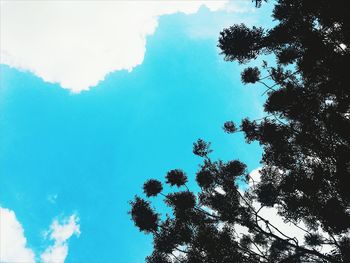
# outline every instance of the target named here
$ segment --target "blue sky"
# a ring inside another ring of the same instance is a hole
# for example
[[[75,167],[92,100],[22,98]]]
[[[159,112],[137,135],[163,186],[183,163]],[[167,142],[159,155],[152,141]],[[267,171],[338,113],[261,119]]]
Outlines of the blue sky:
[[[245,117],[258,118],[262,116],[263,89],[241,85],[240,80],[241,65],[224,61],[216,46],[218,34],[224,24],[245,22],[265,25],[269,23],[268,7],[260,9],[255,12],[239,13],[223,11],[210,11],[203,6],[196,14],[179,13],[161,16],[154,34],[147,35],[146,50],[143,61],[131,71],[120,70],[110,73],[98,85],[80,93],[73,93],[57,84],[50,83],[30,72],[1,64],[0,102],[0,206],[12,211],[23,228],[27,248],[34,252],[37,262],[44,260],[39,256],[50,246],[54,247],[57,241],[54,220],[62,225],[70,223],[64,219],[74,214],[74,224],[80,228],[72,231],[68,238],[60,242],[69,249],[64,262],[142,262],[152,249],[151,239],[136,230],[127,212],[129,208],[128,202],[136,194],[140,194],[143,182],[150,178],[162,179],[168,170],[181,167],[190,177],[190,186],[194,188],[194,174],[201,160],[192,154],[192,143],[199,138],[212,142],[213,158],[229,159],[238,158],[246,163],[251,171],[258,167],[261,150],[257,144],[245,144],[242,135],[226,135],[221,128],[226,120],[238,121]]]

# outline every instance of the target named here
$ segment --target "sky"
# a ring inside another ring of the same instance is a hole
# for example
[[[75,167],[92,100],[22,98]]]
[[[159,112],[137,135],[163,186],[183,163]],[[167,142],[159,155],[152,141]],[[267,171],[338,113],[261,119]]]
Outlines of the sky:
[[[142,183],[151,178],[162,180],[169,169],[181,168],[189,175],[189,188],[196,189],[194,175],[202,160],[192,154],[192,144],[199,138],[212,142],[212,158],[226,160],[239,159],[247,164],[250,172],[260,166],[261,148],[256,144],[246,144],[242,134],[228,135],[222,131],[224,121],[232,120],[238,123],[243,117],[262,118],[263,88],[240,84],[240,73],[243,66],[233,62],[225,62],[216,45],[220,30],[236,23],[266,26],[271,24],[269,4],[257,10],[250,1],[131,1],[1,1],[0,76],[0,262],[110,263],[117,262],[127,263],[142,262],[152,249],[151,238],[139,232],[128,215],[129,205],[135,194],[142,196]]]

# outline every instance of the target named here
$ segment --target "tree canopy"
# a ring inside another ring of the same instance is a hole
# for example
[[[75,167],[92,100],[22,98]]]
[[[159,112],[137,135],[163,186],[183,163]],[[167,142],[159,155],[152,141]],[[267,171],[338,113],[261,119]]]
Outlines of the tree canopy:
[[[266,116],[259,120],[243,119],[239,126],[230,120],[223,125],[224,131],[230,134],[243,132],[248,143],[258,141],[264,150],[261,162],[260,180],[254,182],[243,163],[238,160],[226,162],[210,159],[210,143],[200,140],[194,143],[193,152],[204,159],[196,175],[196,180],[201,190],[198,194],[187,188],[187,175],[180,169],[169,171],[166,176],[166,183],[178,190],[164,194],[162,182],[152,179],[146,182],[143,189],[148,198],[162,195],[165,203],[173,210],[171,215],[162,216],[154,210],[150,201],[137,196],[131,203],[131,218],[140,230],[153,235],[154,251],[146,260],[150,262],[331,262],[350,262],[350,95],[347,76],[350,66],[350,23],[345,0],[330,1],[326,0],[313,1],[307,0],[276,0],[272,16],[278,22],[276,26],[270,29],[255,27],[250,28],[243,24],[234,25],[223,30],[220,34],[218,45],[225,60],[245,64],[263,55],[269,54],[276,59],[272,66],[264,61],[260,67],[247,67],[241,74],[242,83],[264,87],[267,98],[264,105]],[[261,210],[267,207],[275,209],[285,222],[299,228],[304,234],[303,241],[287,235],[280,228],[261,215]],[[243,178],[251,187],[246,191],[239,189],[237,178]],[[263,1],[254,1],[259,8]]]

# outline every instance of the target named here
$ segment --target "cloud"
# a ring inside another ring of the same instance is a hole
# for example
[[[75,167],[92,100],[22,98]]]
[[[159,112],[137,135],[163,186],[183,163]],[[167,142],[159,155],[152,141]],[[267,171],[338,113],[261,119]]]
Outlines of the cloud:
[[[58,83],[64,88],[69,89],[74,92],[80,92],[98,84],[108,73],[118,70],[131,70],[143,62],[146,46],[146,37],[153,34],[157,28],[159,16],[181,12],[187,14],[196,13],[203,4],[211,11],[216,11],[224,7],[227,1],[188,0],[188,1],[38,1],[1,1],[0,53],[1,63],[20,69],[30,71],[48,82]]]
[[[16,262],[35,263],[35,254],[32,249],[28,248],[27,244],[27,240],[24,234],[24,229],[17,219],[14,211],[0,207],[0,262]],[[74,214],[69,217],[65,218],[60,222],[57,219],[53,221],[49,229],[45,234],[45,237],[54,241],[54,244],[48,247],[40,256],[43,263],[63,263],[68,255],[68,241],[73,235],[80,236],[80,231],[79,218]]]
[[[54,220],[50,227],[50,230],[46,234],[50,239],[54,241],[54,244],[48,247],[40,256],[43,263],[63,263],[68,255],[68,241],[73,235],[80,236],[80,231],[79,218],[75,215],[71,215],[70,217],[65,219],[60,223],[58,220]]]
[[[24,235],[24,231],[22,226],[17,219],[15,213],[8,209],[0,207],[0,262],[24,262],[28,263],[35,262],[35,256],[32,250],[27,247],[27,241]]]

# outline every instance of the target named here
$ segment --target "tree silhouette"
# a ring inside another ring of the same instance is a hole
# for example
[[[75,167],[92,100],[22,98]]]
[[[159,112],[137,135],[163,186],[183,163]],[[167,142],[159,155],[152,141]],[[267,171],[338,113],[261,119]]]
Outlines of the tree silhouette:
[[[261,178],[256,183],[247,172],[245,165],[238,160],[226,162],[210,160],[210,143],[200,140],[194,143],[193,152],[204,159],[195,178],[201,190],[197,193],[191,192],[186,185],[187,177],[182,170],[171,170],[166,176],[167,184],[181,188],[173,193],[164,194],[162,183],[156,180],[150,180],[144,184],[144,191],[147,197],[162,195],[165,202],[171,209],[173,213],[162,216],[155,212],[149,202],[135,196],[130,213],[135,224],[140,230],[153,235],[154,245],[153,254],[146,258],[148,262],[350,262],[350,94],[348,84],[348,74],[350,66],[350,23],[345,0],[330,1],[326,0],[313,1],[303,0],[277,0],[272,15],[278,23],[272,30],[255,27],[249,28],[243,24],[231,26],[220,33],[219,45],[225,60],[244,64],[263,55],[269,54],[275,58],[275,63],[271,65],[264,61],[261,67],[247,67],[241,74],[242,83],[262,86],[267,97],[264,107],[267,116],[259,120],[244,119],[238,126],[230,120],[223,125],[224,131],[231,134],[243,132],[247,142],[258,141],[264,150],[260,172]],[[283,232],[281,225],[275,225],[261,215],[261,210],[272,206],[288,225],[293,225],[305,233],[302,241]],[[252,186],[246,191],[240,190],[237,183],[239,177]],[[259,7],[262,1],[253,1]]]

